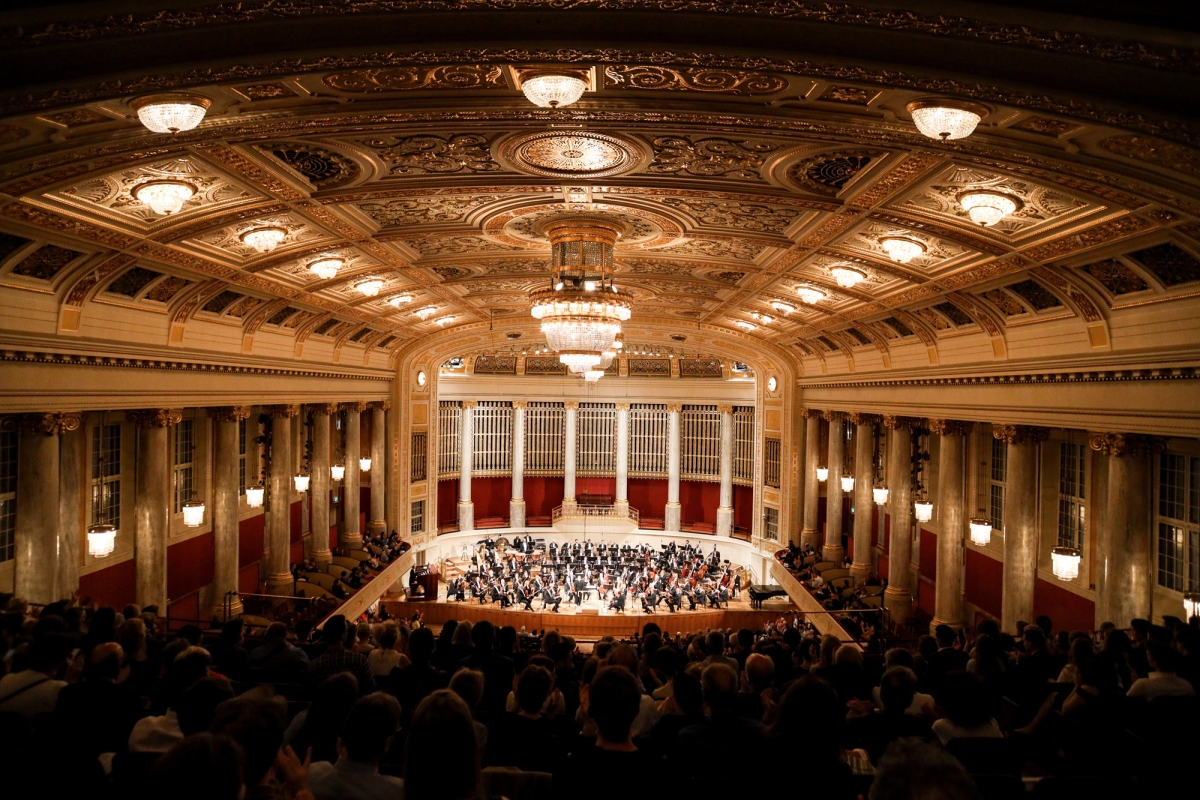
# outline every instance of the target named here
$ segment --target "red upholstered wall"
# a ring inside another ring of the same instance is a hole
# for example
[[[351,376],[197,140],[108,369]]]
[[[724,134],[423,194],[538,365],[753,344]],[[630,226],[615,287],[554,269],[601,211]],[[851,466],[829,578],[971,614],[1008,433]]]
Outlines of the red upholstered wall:
[[[369,485],[364,485],[360,487],[360,511],[366,513],[369,519],[371,492]],[[370,480],[369,472],[361,475],[364,483]],[[365,531],[365,528],[360,529]]]
[[[883,513],[883,546],[882,548],[884,553],[890,553],[891,525],[891,517],[889,514]]]
[[[645,518],[662,519],[665,513],[665,506],[667,501],[668,481],[664,479],[630,478],[628,482],[628,490],[630,506],[637,509],[641,517]]]
[[[471,485],[472,500],[474,504],[474,518],[478,520],[484,517],[500,517],[505,519],[509,518],[510,512],[509,505],[512,494],[512,482],[510,476],[472,478]]]
[[[1053,582],[1039,579],[1035,585],[1034,613],[1038,616],[1044,615],[1050,617],[1054,630],[1077,630],[1090,631],[1095,629],[1096,623],[1094,602],[1057,585]],[[1112,620],[1119,625],[1128,624],[1127,620]]]
[[[818,509],[817,530],[822,536],[822,542],[827,518],[827,497],[819,496],[817,508]]]
[[[214,566],[213,534],[208,532],[168,547],[167,552],[167,595],[170,600],[175,600],[195,591],[212,582]]]
[[[301,540],[293,541],[290,546],[289,555],[290,563],[294,563],[298,564],[304,562],[304,546],[302,538]]]
[[[920,534],[919,570],[920,574],[936,581],[937,553],[937,534],[922,528]]]
[[[524,491],[526,503],[526,518],[537,516],[550,516],[554,508],[562,504],[564,493],[564,479],[560,476],[526,476],[524,480]]]
[[[684,523],[699,522],[716,523],[716,513],[720,499],[720,487],[718,483],[712,482],[688,481],[680,481],[681,518]]]
[[[879,506],[872,504],[872,508],[871,512],[872,516],[871,540],[873,546],[878,545],[881,537],[881,517],[884,516]]]
[[[80,593],[82,597],[91,597],[98,605],[118,608],[136,601],[135,560],[131,558],[117,564],[80,577]]]
[[[584,494],[607,495],[615,500],[616,484],[615,477],[588,476],[590,477],[576,477],[576,498]]]
[[[328,538],[329,540],[329,547],[331,551],[338,546],[338,530],[336,524],[330,526]]]
[[[239,524],[239,553],[238,564],[240,569],[252,564],[256,564],[262,559],[264,548],[264,529],[265,515],[259,515],[241,520]]]
[[[290,511],[290,537],[289,541],[293,543],[299,542],[303,536],[303,501],[296,501],[291,504]]]
[[[889,567],[889,560],[887,556],[883,554],[879,554],[877,558],[877,574],[884,578],[888,577]]]
[[[457,479],[439,480],[437,487],[437,526],[452,525],[457,523],[457,501],[459,488]]]
[[[171,629],[177,629],[182,625],[204,620],[200,613],[199,593],[192,593],[179,602],[170,603],[168,607]]]
[[[243,594],[253,594],[258,592],[260,586],[259,561],[252,564],[241,569],[238,574],[238,591]]]
[[[735,527],[751,531],[754,523],[754,495],[752,486],[733,485],[734,521]]]
[[[966,552],[965,565],[965,599],[991,615],[998,618],[1001,612],[1001,602],[1003,578],[1003,563],[981,552],[968,548]]]
[[[935,611],[935,597],[936,591],[934,585],[921,581],[918,585],[918,600],[917,605],[918,609],[926,615],[932,617]]]

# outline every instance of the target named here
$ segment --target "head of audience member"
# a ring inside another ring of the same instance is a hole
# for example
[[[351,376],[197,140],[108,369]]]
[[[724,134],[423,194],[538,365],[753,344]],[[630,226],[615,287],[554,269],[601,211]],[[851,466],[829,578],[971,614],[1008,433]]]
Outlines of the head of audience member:
[[[613,647],[607,659],[607,666],[614,666],[623,668],[636,675],[638,671],[638,659],[637,652],[629,645],[621,644]]]
[[[283,734],[287,723],[286,702],[282,697],[265,698],[260,695],[249,693],[224,702],[218,707],[210,728],[212,733],[222,736],[228,736],[240,745],[245,757],[244,778],[247,787],[256,787],[265,782],[278,755],[283,739]]]
[[[245,758],[241,746],[230,737],[201,732],[186,737],[155,763],[148,774],[152,786],[169,787],[171,797],[180,800],[241,800],[244,794],[244,770]]]
[[[189,624],[181,627],[175,636],[185,641],[189,646],[200,646],[204,632],[198,625]],[[240,623],[240,619],[236,620]]]
[[[906,667],[915,671],[915,660],[911,650],[899,647],[889,649],[885,652],[884,659],[885,670],[895,667]]]
[[[314,626],[311,620],[302,620],[295,625],[295,634],[297,643],[308,643]]]
[[[704,645],[705,652],[710,656],[719,656],[723,655],[725,648],[725,637],[723,633],[719,631],[711,631],[705,636]]]
[[[174,706],[178,724],[185,737],[209,729],[220,704],[234,697],[234,690],[227,680],[218,676],[209,676],[198,680],[182,692]]]
[[[542,666],[535,664],[528,665],[515,680],[515,695],[518,711],[522,716],[538,718],[553,687],[553,675],[549,670]]]
[[[429,628],[422,627],[415,630],[410,634],[408,645],[410,659],[414,665],[427,665],[432,658],[435,648],[435,637]]]
[[[1023,631],[1022,636],[1024,649],[1027,654],[1038,653],[1044,651],[1046,647],[1046,636],[1042,628],[1036,625],[1027,625]]]
[[[485,682],[485,676],[482,671],[466,668],[462,668],[454,673],[449,683],[449,689],[459,696],[466,704],[473,716],[483,698]]]
[[[826,635],[821,638],[819,667],[828,667],[833,665],[836,652],[841,643],[840,639],[834,635]]]
[[[974,728],[987,724],[991,718],[989,701],[982,681],[975,675],[964,670],[955,670],[948,673],[943,681],[937,698],[948,719],[960,728]]]
[[[995,619],[985,619],[980,622],[976,629],[977,635],[988,635],[998,640],[1001,632],[999,624]]]
[[[480,768],[474,724],[468,707],[458,695],[449,690],[437,690],[421,701],[414,712],[406,741],[404,787],[406,800],[474,800],[480,788]]]
[[[863,655],[861,649],[855,645],[847,643],[840,646],[835,653],[834,664],[840,667],[848,667],[854,669],[862,669],[863,665]]]
[[[1094,656],[1094,646],[1088,637],[1082,637],[1072,641],[1068,653],[1068,664],[1075,668],[1076,672],[1076,678],[1081,677],[1082,671],[1087,663]]]
[[[1044,636],[1048,638],[1053,635],[1053,628],[1051,618],[1045,615],[1041,615],[1036,618],[1035,623],[1043,632]]]
[[[129,661],[145,661],[147,645],[146,640],[147,635],[145,624],[141,617],[128,618],[117,628],[117,640],[121,645]]]
[[[781,742],[789,752],[802,752],[806,754],[806,761],[815,766],[828,766],[840,760],[842,731],[845,723],[845,709],[832,685],[826,681],[813,675],[802,675],[790,684],[780,701],[777,717],[767,731],[768,738]]]
[[[1147,643],[1147,660],[1152,671],[1160,673],[1175,673],[1179,666],[1179,653],[1169,645],[1152,640]]]
[[[286,642],[288,632],[286,624],[282,622],[272,622],[268,627],[265,634],[265,639],[268,644],[277,644]]]
[[[1134,644],[1141,644],[1145,642],[1149,635],[1151,624],[1149,620],[1139,618],[1131,619],[1130,626],[1130,638]]]
[[[917,678],[913,670],[905,666],[894,666],[885,671],[880,682],[880,701],[884,713],[896,715],[904,714],[912,704],[916,693],[917,683]]]
[[[642,693],[641,683],[632,672],[624,668],[609,666],[599,670],[588,688],[588,713],[597,726],[597,747],[604,749],[632,749],[632,726],[639,713]]]
[[[360,764],[377,765],[391,746],[401,718],[401,709],[397,700],[385,692],[375,692],[357,700],[347,716],[338,741],[339,756]]]
[[[358,642],[363,643],[369,643],[372,632],[370,623],[363,621],[357,624],[356,635]]]
[[[332,616],[326,621],[322,630],[322,641],[329,647],[333,647],[344,646],[347,633],[347,621],[344,615],[338,614]]]
[[[461,647],[465,648],[471,646],[473,624],[468,620],[464,620],[459,622],[453,633],[451,644],[456,647]]]
[[[939,648],[937,640],[931,635],[925,634],[918,638],[917,647],[918,654],[927,661],[936,653]]]
[[[399,624],[390,621],[380,624],[376,629],[376,638],[380,649],[387,651],[395,649],[399,638]]]
[[[313,747],[315,760],[331,760],[336,754],[336,736],[343,726],[346,718],[359,696],[358,680],[351,672],[341,672],[324,679],[315,691],[304,721],[295,741],[298,748]]]
[[[84,677],[93,680],[105,680],[114,682],[119,681],[123,667],[124,654],[120,645],[112,641],[108,641],[97,645],[93,648],[85,665]]]
[[[220,645],[225,648],[233,649],[241,646],[244,640],[244,622],[239,616],[228,620],[223,624],[219,640]]]
[[[901,739],[889,746],[880,760],[868,796],[868,800],[978,800],[981,796],[972,778],[957,759],[942,749],[913,739]]]
[[[672,681],[673,695],[677,706],[684,716],[691,718],[701,718],[704,713],[704,701],[702,685],[700,679],[690,672],[682,671],[675,675]]]
[[[510,655],[515,651],[517,638],[517,633],[515,627],[507,625],[500,628],[498,632],[497,645],[498,652],[502,654]]]
[[[981,634],[976,637],[974,644],[974,656],[977,668],[981,674],[989,675],[1003,670],[1005,657],[998,640],[989,634]]]
[[[35,671],[44,673],[49,676],[56,676],[67,663],[74,648],[74,639],[65,633],[52,633],[35,637],[30,650],[29,667]]]
[[[737,698],[738,684],[738,677],[735,671],[726,664],[717,663],[706,666],[701,674],[701,680],[704,702],[710,717],[716,718],[731,715],[734,711]]]
[[[953,647],[956,637],[954,629],[950,625],[940,624],[934,629],[934,635],[939,649]]]
[[[746,657],[744,672],[751,691],[760,694],[770,688],[775,678],[775,665],[771,658],[761,653],[751,653]]]
[[[470,636],[471,642],[474,646],[477,654],[485,654],[491,652],[495,644],[496,632],[495,626],[489,620],[482,620],[473,624],[470,631]]]

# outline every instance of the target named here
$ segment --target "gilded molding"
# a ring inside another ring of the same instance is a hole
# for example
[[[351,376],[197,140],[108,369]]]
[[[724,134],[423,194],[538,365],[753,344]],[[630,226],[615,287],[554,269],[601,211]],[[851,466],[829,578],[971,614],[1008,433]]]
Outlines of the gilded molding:
[[[817,419],[823,418],[823,410],[812,408],[801,408],[800,413],[801,417],[806,419],[819,418]]]
[[[627,402],[618,402],[614,404],[618,411],[630,411],[631,404]]]
[[[478,401],[474,400],[462,400],[461,403],[461,408],[464,410],[468,410],[476,408],[478,405]]]
[[[1147,455],[1162,452],[1166,447],[1166,440],[1160,437],[1136,434],[1089,432],[1089,445],[1091,449],[1114,457]]]
[[[668,403],[667,406],[668,413],[680,413],[682,409],[682,404],[678,403]]]
[[[143,409],[127,412],[127,418],[140,428],[165,428],[171,425],[179,424],[182,420],[182,409],[159,408],[161,409]]]
[[[217,407],[208,407],[207,412],[208,416],[217,421],[232,422],[248,419],[250,412],[250,406],[219,406]]]
[[[382,400],[380,401],[372,401],[367,403],[367,407],[371,410],[387,411],[391,409],[392,406],[390,400]]]
[[[350,401],[340,403],[340,408],[342,411],[359,413],[366,411],[368,407],[368,403],[364,401]]]
[[[1004,441],[1009,444],[1034,443],[1046,441],[1049,435],[1048,429],[1042,427],[1023,425],[993,424],[992,432],[994,439]]]
[[[922,421],[920,418],[885,414],[882,416],[883,424],[890,429],[903,429],[912,430],[921,427]]]
[[[299,404],[273,404],[261,406],[261,413],[273,418],[292,418],[298,416],[301,408]]]
[[[1159,368],[1100,370],[1012,375],[992,375],[951,378],[924,378],[801,383],[801,388],[855,388],[860,387],[883,388],[913,386],[985,386],[1039,384],[1061,384],[1134,381],[1187,380],[1200,380],[1200,367],[1182,367],[1178,368]]]
[[[527,409],[528,401],[524,400],[518,400],[513,402],[513,406],[514,410],[522,410]]]
[[[328,402],[326,403],[304,404],[305,411],[309,413],[330,415],[338,413],[339,408],[339,404],[335,402]]]
[[[848,413],[843,411],[827,410],[823,412],[823,418],[827,421],[831,422],[838,421],[844,421],[848,419]]]
[[[878,424],[882,419],[880,415],[870,413],[856,412],[849,413],[849,420],[852,424],[859,425],[871,425]]]
[[[942,436],[962,436],[969,435],[973,429],[974,423],[967,421],[947,419],[929,419],[929,428],[932,433]]]
[[[733,408],[732,404],[718,404],[717,409],[720,414],[733,414]]]
[[[26,435],[34,435],[55,436],[79,429],[87,415],[86,412],[67,412],[65,413],[29,413],[4,417],[0,422],[0,430],[9,431],[17,431]]]
[[[567,410],[577,410],[579,406],[579,402],[577,401],[570,400],[564,402],[564,408]]]

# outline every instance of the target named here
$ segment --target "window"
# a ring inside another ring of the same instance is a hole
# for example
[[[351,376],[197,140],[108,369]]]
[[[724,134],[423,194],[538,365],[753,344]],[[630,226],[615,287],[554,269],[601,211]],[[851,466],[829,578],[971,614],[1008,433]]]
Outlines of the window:
[[[192,500],[193,478],[194,440],[194,425],[193,420],[185,419],[175,426],[175,437],[173,479],[173,513],[181,513],[183,504]]]
[[[765,444],[765,461],[764,482],[767,487],[780,488],[781,482],[781,468],[780,464],[781,454],[781,440],[777,438],[767,438]]]
[[[1002,440],[993,438],[991,445],[991,456],[989,485],[991,525],[993,529],[1003,530],[1004,497],[1006,488],[1007,453],[1007,443]]]
[[[247,419],[240,419],[238,422],[238,442],[239,464],[239,496],[244,496],[246,492],[246,477],[247,467],[246,463],[247,447]]]
[[[0,562],[12,560],[15,556],[15,522],[17,470],[17,432],[0,432]]]
[[[1160,455],[1158,467],[1156,520],[1158,552],[1157,584],[1175,591],[1200,591],[1200,458],[1167,452]]]
[[[1062,442],[1060,446],[1060,454],[1059,475],[1060,473],[1058,528],[1057,545],[1061,547],[1070,547],[1082,550],[1083,545],[1085,510],[1085,476],[1086,454],[1084,445]]]
[[[410,466],[410,482],[417,482],[427,479],[427,431],[412,432],[411,443]]]
[[[768,540],[773,541],[779,541],[778,529],[779,525],[779,514],[778,510],[770,507],[764,506],[764,518],[763,537]]]
[[[424,516],[425,500],[418,500],[411,503],[411,513],[410,532],[415,534],[423,532],[424,526]]]
[[[91,472],[91,525],[110,525],[120,530],[121,480],[121,425],[109,425],[96,425],[92,427]]]

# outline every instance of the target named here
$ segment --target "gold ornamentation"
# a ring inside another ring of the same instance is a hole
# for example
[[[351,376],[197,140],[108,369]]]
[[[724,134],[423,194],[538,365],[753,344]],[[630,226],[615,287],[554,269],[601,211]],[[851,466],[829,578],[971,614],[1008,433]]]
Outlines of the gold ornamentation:
[[[654,159],[646,171],[653,174],[689,175],[699,177],[718,177],[758,181],[764,180],[761,171],[767,155],[779,148],[779,144],[764,141],[736,140],[715,137],[691,138],[680,136],[663,136],[653,139]]]
[[[802,408],[800,411],[800,417],[807,419],[819,419],[823,418],[823,410],[812,408]]]
[[[477,134],[452,134],[445,137],[429,134],[398,136],[392,135],[360,141],[362,144],[373,149],[378,157],[390,165],[390,175],[403,176],[429,174],[449,174],[465,171],[469,173],[501,171],[501,166],[492,159],[487,138]]]
[[[871,425],[878,424],[882,419],[881,415],[859,412],[851,412],[849,415],[849,421],[855,425]]]
[[[259,145],[258,149],[267,152],[303,176],[319,189],[325,190],[334,188],[351,181],[360,174],[360,168],[355,161],[339,153],[327,149],[304,144],[276,144],[274,145]]]
[[[331,415],[336,414],[339,410],[339,404],[335,402],[325,402],[327,403],[306,404],[304,407],[305,411],[310,413]]]
[[[1136,456],[1158,453],[1165,450],[1166,443],[1163,438],[1137,434],[1089,432],[1089,445],[1091,449],[1113,457]]]
[[[682,404],[678,403],[667,403],[667,409],[668,413],[680,413],[682,410]]]
[[[179,424],[182,420],[182,409],[158,408],[160,409],[144,409],[128,412],[127,418],[136,425],[143,428],[165,428],[171,425]]]
[[[733,408],[732,404],[718,404],[717,409],[720,414],[733,414]]]
[[[903,429],[912,430],[920,427],[922,423],[921,418],[892,415],[882,415],[883,424],[888,428],[893,429]]]
[[[1127,215],[1045,244],[1033,247],[1023,252],[1023,256],[1036,262],[1043,263],[1062,258],[1075,252],[1087,249],[1119,239],[1128,237],[1154,227],[1154,223],[1139,216]]]
[[[52,281],[65,266],[82,254],[78,252],[57,246],[47,244],[28,254],[12,269],[13,274],[48,281]]]
[[[392,406],[390,400],[381,400],[379,401],[372,401],[367,404],[369,409],[373,410],[386,411],[390,410]]]
[[[360,202],[356,206],[382,227],[396,227],[460,221],[479,208],[502,199],[502,195],[494,195],[473,193],[453,196],[441,196]]]
[[[874,207],[892,195],[900,191],[933,166],[941,162],[940,158],[932,154],[923,152],[916,152],[908,155],[896,166],[866,189],[848,200],[850,206],[865,209]]]
[[[929,419],[929,428],[931,432],[940,436],[965,436],[970,434],[973,428],[974,423],[967,421],[944,419]]]
[[[771,204],[707,199],[688,197],[663,197],[660,202],[664,205],[688,214],[703,224],[764,233],[781,234],[802,212],[798,208]]]
[[[670,360],[662,358],[628,358],[628,376],[633,377],[670,377]]]
[[[1087,265],[1083,269],[1112,294],[1116,296],[1143,291],[1150,288],[1143,278],[1123,263],[1112,259],[1108,259]]]
[[[1034,268],[1030,271],[1066,294],[1087,322],[1096,322],[1103,319],[1101,313],[1094,302],[1072,281],[1050,267],[1041,266]]]
[[[848,413],[843,411],[829,410],[823,411],[823,417],[827,422],[844,421],[848,419]],[[837,348],[830,348],[831,350]]]
[[[503,89],[508,88],[503,78],[503,69],[499,66],[468,65],[433,67],[399,67],[338,72],[326,76],[322,81],[331,88],[348,93],[369,93],[431,89]]]
[[[721,378],[723,373],[720,359],[714,358],[680,358],[679,363],[680,378]]]
[[[1009,444],[1034,443],[1046,441],[1050,435],[1048,429],[1035,426],[1021,425],[993,424],[993,437]]]
[[[1039,116],[1031,116],[1010,126],[1010,128],[1040,135],[1060,138],[1068,134],[1078,132],[1083,127],[1076,123]]]
[[[1111,136],[1100,141],[1100,146],[1110,152],[1128,158],[1141,161],[1173,171],[1200,177],[1200,150],[1175,143],[1149,137],[1132,135]]]
[[[80,412],[70,412],[66,413],[33,413],[10,416],[3,419],[2,430],[17,430],[26,435],[34,435],[55,436],[78,430],[81,426],[86,413]]]
[[[643,64],[639,65],[610,65],[604,71],[605,89],[620,89],[690,91],[748,96],[758,96],[775,94],[787,88],[788,82],[783,76],[753,71],[669,67]]]
[[[505,140],[500,150],[500,158],[518,170],[540,176],[573,178],[580,177],[601,177],[622,174],[637,167],[645,157],[644,149],[631,139],[590,131],[549,131],[530,134],[522,134]]]
[[[293,418],[299,416],[301,406],[297,404],[273,404],[261,406],[260,410],[262,414],[272,418]]]
[[[218,407],[208,407],[207,412],[208,416],[217,421],[230,422],[235,422],[247,419],[250,415],[250,407],[246,406],[220,406]]]
[[[579,407],[579,403],[580,402],[576,401],[569,400],[564,402],[564,410],[577,410]]]
[[[631,404],[627,402],[617,402],[615,404],[616,410],[620,411],[624,411],[629,412]]]
[[[861,151],[837,151],[810,156],[796,163],[788,169],[787,177],[799,187],[818,194],[835,195],[856,175],[869,164],[884,154],[880,151],[863,150]]]

